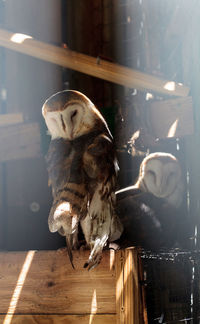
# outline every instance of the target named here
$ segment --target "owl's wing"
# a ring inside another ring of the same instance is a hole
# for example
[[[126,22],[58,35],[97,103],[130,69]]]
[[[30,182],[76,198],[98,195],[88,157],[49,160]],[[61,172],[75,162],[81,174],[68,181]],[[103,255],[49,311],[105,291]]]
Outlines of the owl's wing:
[[[134,196],[139,194],[142,193],[142,190],[134,186],[131,186],[124,188],[117,191],[116,192],[117,199],[118,201],[128,196]]]
[[[128,190],[127,191],[127,195],[122,198],[117,194],[117,205],[116,210],[124,226],[124,232],[119,242],[121,246],[128,245],[132,245],[141,246],[146,249],[150,249],[156,251],[162,248],[171,248],[179,239],[179,230],[181,226],[183,213],[172,207],[166,204],[165,199],[159,198],[150,193],[142,193],[135,195],[129,195]]]
[[[118,167],[113,145],[112,141],[109,136],[102,134],[95,138],[92,144],[90,144],[85,153],[83,159],[84,169],[88,178],[88,188],[90,195],[90,199],[87,217],[81,222],[81,225],[87,242],[91,247],[91,253],[88,261],[85,266],[88,266],[88,269],[95,267],[100,262],[102,251],[108,240],[111,240],[119,238],[122,232],[122,225],[115,212],[115,196],[116,178]]]
[[[62,139],[58,139],[56,140],[52,140],[50,143],[48,151],[46,156],[46,160],[48,175],[48,182],[49,184],[52,188],[52,192],[53,196],[63,187],[68,180],[70,173],[70,167],[71,159],[69,159],[70,153],[72,149],[69,141],[67,141]]]
[[[50,144],[48,153],[46,157],[47,167],[49,178],[49,182],[52,186],[53,202],[48,219],[49,231],[54,232],[58,231],[62,235],[66,237],[66,241],[69,257],[73,266],[71,249],[76,247],[78,244],[78,226],[80,217],[86,214],[87,210],[86,193],[85,185],[82,183],[76,183],[77,177],[81,176],[79,170],[81,167],[77,161],[77,157],[70,142],[62,139],[52,141]]]

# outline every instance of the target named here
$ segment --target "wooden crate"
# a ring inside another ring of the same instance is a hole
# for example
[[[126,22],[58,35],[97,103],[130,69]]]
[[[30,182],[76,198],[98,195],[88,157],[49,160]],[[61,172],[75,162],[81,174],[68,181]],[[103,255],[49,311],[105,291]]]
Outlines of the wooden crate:
[[[139,258],[136,248],[131,248],[115,252],[112,250],[104,252],[101,264],[96,268],[90,271],[83,268],[84,262],[88,259],[89,251],[74,251],[74,257],[75,271],[71,266],[65,249],[61,250],[53,251],[1,252],[0,255],[0,323],[6,324],[27,323],[33,324],[40,323],[64,323],[73,324],[77,323],[86,324],[106,324],[123,323],[134,324],[147,323],[144,319],[144,307],[140,284]]]
[[[5,162],[5,161],[21,159],[37,157],[41,156],[41,149],[40,130],[39,123],[33,122],[35,123],[21,123],[4,127],[0,127],[0,149],[1,153],[0,158],[0,162]]]

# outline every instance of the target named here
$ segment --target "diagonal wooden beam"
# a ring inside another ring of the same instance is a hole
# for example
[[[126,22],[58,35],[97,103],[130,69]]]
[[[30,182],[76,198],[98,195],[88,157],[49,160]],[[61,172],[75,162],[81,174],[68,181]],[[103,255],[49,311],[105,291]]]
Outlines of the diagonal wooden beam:
[[[31,37],[26,35],[19,37],[20,34],[13,33],[2,29],[0,29],[0,46],[46,61],[80,72],[112,82],[126,87],[152,91],[162,94],[167,94],[173,96],[187,96],[189,92],[189,88],[183,85],[170,80],[164,80],[154,76],[143,73],[139,71],[128,68],[121,65],[108,62],[104,60],[100,60],[96,58],[60,47],[36,40]]]

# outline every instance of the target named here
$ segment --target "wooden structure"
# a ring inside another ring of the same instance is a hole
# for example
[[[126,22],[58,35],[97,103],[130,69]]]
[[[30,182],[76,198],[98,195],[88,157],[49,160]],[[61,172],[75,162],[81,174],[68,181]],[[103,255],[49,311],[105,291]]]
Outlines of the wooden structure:
[[[71,267],[66,250],[50,251],[36,251],[0,253],[0,262],[1,266],[0,271],[0,322],[4,324],[9,324],[28,323],[32,324],[39,323],[54,323],[58,324],[65,323],[75,324],[79,321],[83,324],[142,324],[147,323],[146,319],[145,306],[143,303],[143,291],[140,284],[141,278],[140,263],[137,250],[133,248],[115,252],[112,250],[104,252],[101,264],[96,268],[90,271],[83,269],[83,265],[89,254],[89,251],[74,251],[74,258],[75,270]]]
[[[163,80],[157,77],[150,75],[115,64],[83,54],[72,51],[67,48],[66,49],[56,46],[35,40],[30,35],[26,35],[13,32],[13,33],[0,29],[0,45],[12,50],[25,54],[59,65],[106,80],[115,83],[128,87],[142,90],[149,89],[159,93],[175,96],[187,96],[189,92],[189,88],[173,81]]]

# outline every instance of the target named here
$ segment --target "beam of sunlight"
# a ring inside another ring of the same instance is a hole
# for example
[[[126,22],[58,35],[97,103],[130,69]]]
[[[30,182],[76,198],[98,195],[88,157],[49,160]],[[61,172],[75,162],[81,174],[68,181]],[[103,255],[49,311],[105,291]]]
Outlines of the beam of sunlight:
[[[176,119],[175,121],[171,126],[168,132],[168,133],[167,137],[170,138],[170,137],[174,137],[176,133],[179,120],[180,119]]]
[[[22,268],[13,294],[11,299],[10,304],[8,309],[7,314],[3,322],[3,324],[10,324],[12,320],[12,318],[15,312],[19,298],[20,298],[21,291],[23,287],[25,281],[35,253],[35,251],[29,251],[27,254],[27,255]]]
[[[119,276],[117,280],[116,287],[116,299],[118,303],[119,299],[121,299],[121,303],[123,306],[123,286],[124,278],[123,280],[124,274],[124,273],[123,269],[122,269]]]
[[[145,97],[146,101],[150,101],[149,100],[154,98],[153,94],[148,92],[147,94],[146,92],[146,99]]]
[[[92,324],[94,315],[95,314],[97,313],[97,302],[96,293],[96,289],[94,289],[92,300],[91,305],[91,309],[90,313],[89,324]]]
[[[174,81],[170,81],[168,82],[164,85],[164,89],[168,90],[169,91],[175,91],[175,82]]]
[[[114,267],[115,261],[115,251],[114,250],[110,250],[110,269],[111,271]]]
[[[19,33],[16,33],[12,35],[11,40],[13,42],[21,44],[27,39],[32,39],[32,37],[28,35]]]

